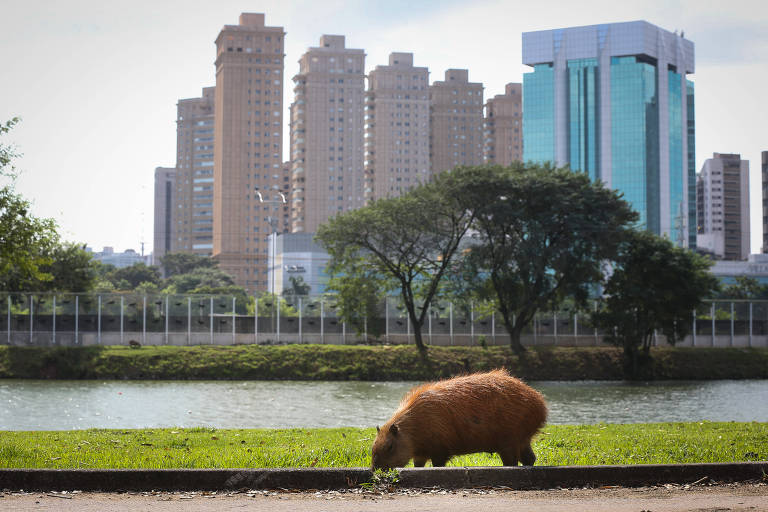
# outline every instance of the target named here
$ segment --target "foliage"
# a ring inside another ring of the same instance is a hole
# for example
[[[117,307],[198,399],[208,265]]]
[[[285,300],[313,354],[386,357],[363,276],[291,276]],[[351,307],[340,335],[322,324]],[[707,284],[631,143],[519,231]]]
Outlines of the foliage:
[[[763,300],[768,299],[768,285],[761,284],[754,278],[743,276],[736,276],[735,283],[724,287],[718,297],[725,299],[744,299]]]
[[[380,305],[385,298],[388,290],[395,288],[393,283],[371,266],[367,265],[364,258],[360,257],[356,259],[349,258],[345,262],[343,272],[335,275],[329,279],[326,289],[331,292],[335,292],[330,298],[337,307],[336,313],[340,319],[352,327],[359,335],[366,331],[373,337],[379,337],[384,330],[379,323],[370,323],[366,321],[380,314]]]
[[[219,268],[198,268],[189,273],[174,275],[167,280],[167,286],[163,292],[173,294],[198,293],[201,288],[214,289],[226,288],[234,285],[234,278]]]
[[[594,324],[605,329],[605,341],[624,348],[629,376],[637,377],[639,351],[648,356],[654,332],[659,330],[672,345],[686,336],[691,328],[692,312],[701,304],[703,299],[716,292],[719,287],[718,281],[709,271],[712,262],[690,250],[677,247],[669,240],[644,231],[634,231],[621,248],[612,274],[607,283],[601,308],[593,315]]]
[[[370,467],[370,448],[376,433],[374,428],[288,429],[245,429],[175,428],[143,430],[115,430],[99,429],[45,432],[3,432],[0,436],[0,458],[5,468],[138,468],[146,469],[169,468],[238,468],[249,467],[272,468],[311,467]],[[735,423],[693,422],[687,423],[565,425],[549,425],[534,439],[533,448],[537,456],[536,464],[544,466],[582,465],[670,464],[755,461],[768,458],[768,423]],[[448,466],[498,466],[502,463],[497,455],[479,453],[450,459]],[[397,484],[397,471],[381,474],[375,482],[388,487]]]
[[[283,290],[283,296],[292,302],[296,302],[299,297],[304,297],[309,295],[311,290],[311,286],[303,280],[303,276],[289,276],[290,287]]]
[[[44,265],[43,269],[53,277],[50,281],[41,282],[35,287],[35,291],[64,291],[78,293],[92,291],[98,281],[97,265],[91,254],[85,251],[82,245],[71,243],[66,243],[55,246],[50,255],[50,264]]]
[[[482,269],[492,285],[503,321],[509,333],[511,347],[518,352],[525,351],[519,340],[522,331],[532,320],[536,312],[545,308],[554,310],[569,296],[581,304],[585,302],[591,286],[603,280],[603,262],[615,256],[627,226],[637,220],[637,216],[617,192],[606,189],[600,182],[592,182],[586,174],[545,165],[515,163],[509,168],[496,167],[488,169],[481,180],[474,180],[467,192],[475,197],[477,241],[467,256],[474,260],[475,268]]]
[[[459,167],[453,170],[439,174],[433,181],[415,188],[405,195],[396,198],[380,199],[365,207],[336,216],[318,229],[317,238],[332,258],[325,270],[335,278],[334,284],[345,291],[344,301],[349,304],[351,286],[359,284],[362,276],[374,277],[378,282],[387,284],[399,292],[410,319],[416,345],[423,354],[427,353],[421,331],[440,283],[462,239],[470,227],[474,214],[467,206],[465,188],[476,174],[474,168]]]
[[[156,285],[160,284],[161,280],[159,268],[155,266],[148,266],[143,263],[136,263],[130,266],[116,269],[110,273],[110,279],[118,289],[126,290],[127,289],[134,289],[143,283],[151,283]],[[127,283],[127,288],[123,285]]]
[[[161,258],[161,261],[165,277],[168,277],[185,274],[189,274],[199,269],[210,269],[218,267],[218,261],[209,257],[192,253],[168,253]]]
[[[52,219],[38,218],[30,214],[30,202],[14,191],[14,181],[17,175],[12,163],[18,155],[13,147],[0,143],[0,176],[7,181],[0,189],[0,290],[15,291],[24,291],[32,289],[37,283],[51,281],[54,277],[43,268],[52,263],[51,253],[59,242],[56,224]],[[18,117],[4,123],[0,123],[0,136],[8,133],[18,121]]]

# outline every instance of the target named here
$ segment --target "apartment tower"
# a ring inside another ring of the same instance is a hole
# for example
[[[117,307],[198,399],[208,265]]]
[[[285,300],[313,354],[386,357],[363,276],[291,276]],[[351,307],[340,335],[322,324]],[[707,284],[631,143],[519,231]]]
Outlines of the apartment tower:
[[[388,197],[398,196],[430,178],[429,140],[430,125],[428,78],[428,69],[424,67],[413,67],[413,53],[390,53],[388,65],[378,65],[369,74],[369,87],[366,95],[364,135],[364,165],[366,182],[365,195],[367,201]]]
[[[174,236],[173,221],[175,178],[176,168],[156,167],[154,177],[154,220],[152,264],[159,265],[163,256],[172,251],[172,244]]]
[[[505,93],[489,99],[486,104],[484,160],[486,162],[508,166],[514,161],[523,161],[522,97],[522,83],[508,83],[505,87]]]
[[[462,165],[470,166],[479,165],[483,162],[483,83],[473,83],[468,81],[468,69],[448,69],[445,73],[445,81],[436,81],[429,87],[430,109],[430,158],[432,175]]]
[[[309,48],[299,61],[299,73],[293,78],[295,98],[291,108],[291,146],[292,190],[291,219],[293,232],[315,233],[319,226],[338,213],[358,208],[364,205],[363,140],[363,112],[365,97],[364,50],[345,48],[345,37],[340,35],[322,35],[319,46]]]
[[[724,154],[714,153],[713,158],[706,160],[697,179],[697,206],[698,222],[697,247],[704,249],[723,259],[730,260],[747,260],[750,252],[749,183],[749,161],[741,159],[740,154]]]
[[[693,118],[694,86],[685,76],[694,72],[694,45],[681,34],[669,32],[644,21],[636,21],[523,33],[523,63],[534,68],[524,75],[523,98],[524,161],[551,161],[601,180],[610,188],[621,191],[640,216],[640,223],[650,231],[667,236],[680,246],[695,247],[695,181],[694,150],[695,126]]]
[[[221,268],[233,276],[237,285],[243,286],[250,292],[267,289],[268,236],[272,231],[288,231],[289,204],[286,199],[289,193],[289,176],[282,160],[284,46],[285,30],[281,27],[265,27],[264,14],[242,13],[238,25],[225,25],[216,39],[216,76],[214,142],[213,254],[219,261]]]
[[[174,237],[172,241],[170,252],[185,252],[211,256],[213,248],[214,139],[214,109],[215,87],[208,87],[202,89],[202,96],[198,98],[180,99],[177,104],[177,144],[174,219]]]
[[[762,216],[763,234],[762,253],[768,253],[768,151],[764,151],[761,153],[762,187]]]

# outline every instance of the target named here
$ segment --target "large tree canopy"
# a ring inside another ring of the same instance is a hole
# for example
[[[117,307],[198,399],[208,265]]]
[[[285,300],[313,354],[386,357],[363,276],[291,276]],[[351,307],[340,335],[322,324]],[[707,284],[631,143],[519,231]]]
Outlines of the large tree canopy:
[[[422,353],[426,351],[421,330],[441,280],[462,239],[473,222],[474,211],[467,206],[463,189],[473,173],[471,168],[458,168],[439,175],[431,182],[417,187],[404,196],[378,200],[368,206],[336,216],[318,230],[317,238],[332,257],[327,269],[340,291],[351,290],[345,283],[359,282],[361,276],[376,276],[379,283],[387,283],[388,291],[396,290],[400,295],[412,325],[415,343]]]
[[[521,333],[531,322],[536,312],[544,308],[555,308],[568,296],[582,303],[587,297],[590,287],[602,281],[604,262],[614,258],[628,226],[637,220],[637,215],[617,192],[607,189],[599,182],[592,182],[586,174],[545,165],[515,163],[509,168],[494,167],[471,186],[477,211],[474,226],[478,238],[470,253],[475,265],[491,282],[504,323],[509,333],[512,348],[519,352],[524,350],[520,342]]]
[[[210,268],[214,268],[218,267],[218,261],[210,257],[192,253],[181,253],[168,253],[161,258],[162,266],[165,272],[165,277],[191,273],[198,269]]]
[[[640,351],[647,357],[655,331],[660,331],[672,345],[690,332],[693,311],[701,304],[702,300],[718,291],[719,282],[709,271],[712,262],[690,250],[677,247],[669,240],[644,231],[636,231],[622,244],[611,276],[607,283],[601,308],[593,315],[595,324],[604,329],[606,341],[624,348],[629,376],[636,376],[638,371],[638,355]]]

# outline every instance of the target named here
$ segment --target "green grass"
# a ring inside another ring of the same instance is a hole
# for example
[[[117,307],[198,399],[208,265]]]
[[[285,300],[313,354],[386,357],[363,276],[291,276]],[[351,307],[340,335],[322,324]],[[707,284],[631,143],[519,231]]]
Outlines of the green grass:
[[[375,429],[341,428],[336,429],[228,430],[197,428],[193,429],[104,430],[30,432],[10,431],[0,432],[0,468],[263,468],[286,467],[369,467],[370,449],[375,433]],[[641,464],[721,462],[768,460],[768,423],[700,423],[606,424],[571,426],[547,426],[534,443],[539,465]],[[501,465],[497,455],[475,454],[455,458],[448,464],[453,466],[476,465]]]
[[[623,376],[622,350],[610,347],[533,347],[520,357],[506,347],[430,347],[425,360],[413,346],[318,345],[244,346],[195,346],[191,347],[147,346],[136,349],[121,346],[57,347],[52,348],[0,346],[0,378],[68,379],[261,380],[351,380],[381,381],[430,380],[502,367],[527,380],[621,380]],[[768,349],[717,348],[654,348],[651,352],[653,361],[644,378],[689,380],[712,379],[768,379]]]

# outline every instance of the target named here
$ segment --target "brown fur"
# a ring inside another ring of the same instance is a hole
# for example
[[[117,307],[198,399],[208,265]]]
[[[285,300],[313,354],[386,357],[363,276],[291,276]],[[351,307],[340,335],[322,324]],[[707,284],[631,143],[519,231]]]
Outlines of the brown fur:
[[[379,431],[372,448],[372,469],[386,469],[405,466],[412,457],[416,467],[423,466],[430,458],[434,467],[443,466],[452,456],[480,452],[499,452],[504,465],[533,465],[535,457],[530,444],[532,438],[546,422],[547,406],[543,396],[520,380],[510,376],[505,370],[494,370],[421,385],[414,388],[407,393],[395,413]]]

